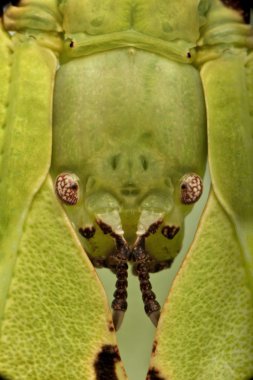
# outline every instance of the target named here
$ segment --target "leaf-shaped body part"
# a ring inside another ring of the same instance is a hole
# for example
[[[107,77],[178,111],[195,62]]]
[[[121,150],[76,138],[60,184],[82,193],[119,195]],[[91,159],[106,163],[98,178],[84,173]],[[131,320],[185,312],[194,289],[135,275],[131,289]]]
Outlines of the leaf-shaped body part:
[[[11,59],[11,65],[8,94],[5,105],[6,111],[3,132],[4,136],[0,177],[0,267],[0,320],[15,262],[17,249],[22,233],[23,224],[34,195],[38,190],[43,182],[49,170],[51,154],[52,100],[54,77],[56,66],[56,59],[52,52],[39,46],[33,39],[28,37],[22,44],[16,43]],[[0,56],[0,70],[6,71],[8,62],[4,61],[4,56]]]
[[[174,282],[169,296],[162,313],[158,327],[151,365],[150,373],[156,373],[161,379],[172,380],[244,380],[253,375],[253,305],[241,248],[234,228],[229,218],[211,191],[209,199],[192,246]]]
[[[48,179],[35,198],[29,213],[18,252],[18,256],[5,310],[1,332],[0,349],[0,373],[13,380],[57,379],[58,380],[103,379],[105,375],[115,380],[125,379],[125,374],[119,364],[119,355],[117,351],[114,330],[103,290],[96,276],[95,271],[85,254],[55,196],[51,181]],[[112,365],[108,367],[103,360],[106,351],[108,362],[111,358]]]

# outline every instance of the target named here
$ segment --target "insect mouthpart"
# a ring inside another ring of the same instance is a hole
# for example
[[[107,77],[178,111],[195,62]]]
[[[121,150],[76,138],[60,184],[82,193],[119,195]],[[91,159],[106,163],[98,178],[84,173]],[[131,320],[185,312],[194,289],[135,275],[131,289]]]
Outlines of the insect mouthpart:
[[[127,308],[127,288],[128,284],[127,280],[128,274],[128,262],[133,260],[137,276],[139,280],[140,288],[144,305],[144,310],[154,325],[157,326],[160,314],[160,307],[155,294],[152,290],[152,286],[149,277],[151,257],[145,248],[145,240],[151,235],[156,233],[162,221],[159,214],[154,223],[151,223],[145,233],[137,234],[136,240],[132,246],[129,245],[122,234],[118,234],[114,232],[112,227],[100,219],[97,219],[97,223],[104,234],[109,235],[114,239],[115,246],[115,250],[106,261],[113,262],[113,268],[111,267],[116,274],[117,280],[115,286],[114,298],[112,302],[114,328],[118,330],[123,320],[124,314]]]

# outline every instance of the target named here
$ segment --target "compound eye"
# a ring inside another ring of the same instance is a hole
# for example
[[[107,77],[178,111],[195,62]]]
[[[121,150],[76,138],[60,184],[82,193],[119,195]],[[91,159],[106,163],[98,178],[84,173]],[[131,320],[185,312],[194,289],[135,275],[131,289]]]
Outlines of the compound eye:
[[[78,178],[76,175],[69,173],[63,173],[59,175],[58,175],[55,182],[55,190],[57,195],[60,199],[60,200],[69,205],[74,205],[77,203],[79,196],[79,189]]]
[[[201,177],[194,173],[190,173],[183,176],[180,182],[181,192],[181,201],[182,203],[187,205],[192,204],[198,201],[202,194],[203,190],[203,185]]]

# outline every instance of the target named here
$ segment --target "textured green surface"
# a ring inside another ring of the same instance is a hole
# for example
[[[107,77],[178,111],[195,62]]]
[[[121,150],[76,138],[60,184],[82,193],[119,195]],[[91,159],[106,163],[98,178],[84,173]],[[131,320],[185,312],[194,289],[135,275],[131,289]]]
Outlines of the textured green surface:
[[[49,50],[38,47],[34,40],[30,39],[17,46],[12,56],[12,64],[8,100],[5,105],[7,106],[4,133],[4,148],[2,154],[2,159],[0,189],[0,208],[1,212],[0,227],[0,318],[3,310],[6,295],[15,262],[17,247],[22,234],[22,227],[29,207],[34,195],[41,185],[49,169],[51,152],[52,106],[52,92],[56,63],[56,59]],[[0,61],[2,65],[6,63]]]
[[[207,109],[209,156],[210,170],[215,193],[225,209],[231,217],[236,227],[238,235],[242,245],[245,263],[248,271],[248,280],[251,284],[252,294],[253,294],[253,205],[252,197],[253,191],[253,117],[252,98],[253,94],[252,81],[253,74],[252,65],[252,57],[250,61],[246,50],[238,51],[230,49],[225,52],[221,58],[205,64],[201,72],[205,94]]]
[[[212,192],[201,220],[196,236],[189,252],[174,282],[158,326],[156,339],[158,343],[155,355],[152,359],[151,366],[157,368],[166,380],[242,380],[250,378],[253,374],[253,304],[250,290],[248,286],[242,251],[238,242],[235,231],[228,217],[217,201]]]
[[[44,178],[38,170],[45,150],[50,148],[38,127],[41,114],[51,117],[52,78],[54,74],[55,60],[49,51],[38,49],[33,39],[55,51],[62,48],[56,33],[65,28],[67,58],[128,46],[132,62],[136,59],[133,47],[154,52],[182,62],[195,62],[194,47],[198,44],[198,63],[209,61],[202,70],[208,111],[211,165],[214,189],[223,206],[236,223],[241,245],[223,210],[212,200],[191,252],[179,275],[169,299],[168,314],[164,314],[155,363],[167,380],[196,380],[244,380],[252,376],[252,306],[247,281],[252,284],[252,119],[247,111],[252,112],[252,65],[245,52],[238,49],[253,46],[251,29],[240,23],[240,16],[234,11],[225,9],[218,0],[188,1],[147,0],[123,1],[116,8],[113,0],[90,0],[81,2],[76,0],[21,0],[20,7],[10,7],[5,17],[5,24],[9,30],[18,30],[34,36],[30,41],[15,49],[11,90],[9,99],[11,116],[8,120],[12,132],[0,135],[5,150],[0,203],[0,210],[3,223],[0,227],[0,239],[2,243],[0,269],[1,300],[3,304],[15,261],[15,255],[23,229],[23,223],[33,197]],[[57,218],[55,209],[44,189],[35,201],[26,226],[10,291],[3,327],[3,337],[0,354],[5,370],[19,379],[59,379],[73,376],[90,378],[95,355],[101,346],[101,338],[108,327],[103,310],[98,307],[103,323],[98,322],[100,338],[94,326],[89,335],[81,331],[85,321],[86,303],[79,293],[85,290],[84,282],[93,274],[82,271],[81,249],[73,248],[68,237],[60,235],[65,219]],[[169,71],[175,82],[166,82],[162,73],[160,81],[155,73],[162,65],[160,56],[156,56],[146,73],[144,91],[137,92],[141,70],[125,70],[123,57],[114,53],[115,60],[104,62],[113,74],[107,78],[96,53],[85,60],[90,70],[84,84],[80,79],[81,65],[76,64],[69,88],[77,87],[77,98],[71,96],[70,89],[66,91],[66,105],[74,98],[74,109],[79,101],[93,127],[101,115],[106,120],[118,122],[127,139],[133,119],[130,110],[147,124],[161,124],[156,112],[147,101],[143,103],[144,113],[140,115],[141,102],[146,94],[152,104],[157,97],[158,109],[162,98],[173,110],[170,122],[175,131],[164,145],[169,152],[166,162],[191,167],[188,155],[183,156],[181,149],[197,154],[187,143],[183,146],[181,139],[189,140],[180,126],[193,120],[190,132],[198,147],[196,135],[199,106],[184,101],[196,86],[185,73],[193,69],[189,64],[180,72],[186,84],[180,88],[178,77]],[[0,108],[0,122],[5,118],[7,106],[9,60],[6,37],[0,49],[1,93],[4,107]],[[122,72],[115,70],[121,64],[128,77],[120,88],[115,84],[115,80],[122,77]],[[80,159],[76,138],[70,152],[73,159]],[[126,224],[128,230],[136,226],[137,218],[131,215]],[[101,166],[102,182],[112,178]],[[50,216],[43,218],[50,202],[52,207]],[[92,314],[88,314],[89,320],[94,320],[93,303],[90,298]],[[156,81],[156,90],[149,84],[152,76]],[[81,221],[90,221],[86,213],[82,213]],[[67,120],[69,130],[73,114],[68,121],[63,111],[62,118]],[[95,133],[87,139],[89,143],[98,137]],[[176,158],[171,156],[171,145],[175,147]],[[113,183],[112,190],[116,192],[120,185]],[[200,28],[207,19],[208,24],[203,27],[198,41]],[[117,126],[111,134],[114,138],[118,133]],[[220,60],[216,60],[224,50],[226,55]],[[102,112],[105,104],[109,110],[108,114]],[[134,158],[136,149],[132,149],[130,156]],[[109,135],[101,138],[102,146]],[[148,54],[143,54],[145,67]],[[58,254],[52,255],[54,244]],[[78,118],[83,122],[82,115],[78,110]],[[26,118],[32,121],[27,129]],[[128,152],[128,143],[121,150]],[[66,253],[66,247],[76,254]],[[166,365],[161,361],[168,355]],[[85,95],[91,100],[85,104]],[[113,152],[107,145],[106,152]],[[156,167],[151,174],[158,174]],[[60,249],[62,239],[65,247]],[[157,133],[151,139],[153,144]],[[160,160],[154,155],[157,164]],[[183,164],[177,160],[183,158]]]
[[[100,0],[94,1],[90,0],[81,2],[77,0],[62,1],[60,8],[63,14],[63,24],[64,30],[68,33],[76,33],[83,32],[91,36],[115,32],[132,28],[137,31],[148,35],[166,40],[187,40],[194,44],[198,36],[199,28],[203,21],[202,15],[204,10],[208,8],[210,1],[206,0],[202,1],[200,7],[198,1],[194,0],[187,0],[187,7],[184,0],[173,0],[168,2],[167,0],[133,0],[121,0],[120,6],[115,4],[114,0]]]
[[[0,350],[0,373],[13,380],[65,380],[96,379],[93,364],[99,352],[104,344],[116,345],[114,333],[109,331],[111,319],[103,290],[97,279],[94,269],[85,255],[61,207],[56,200],[51,183],[48,179],[35,198],[27,219],[18,252],[18,256],[5,310],[1,333]],[[123,371],[119,369],[119,379],[125,378]]]
[[[11,42],[8,34],[4,31],[1,20],[0,22],[0,55],[1,59],[0,70],[0,84],[1,82],[0,91],[0,153],[0,169],[1,171],[2,156],[4,141],[4,137],[6,117],[6,113],[9,85],[10,80],[11,62],[11,54],[10,50]]]

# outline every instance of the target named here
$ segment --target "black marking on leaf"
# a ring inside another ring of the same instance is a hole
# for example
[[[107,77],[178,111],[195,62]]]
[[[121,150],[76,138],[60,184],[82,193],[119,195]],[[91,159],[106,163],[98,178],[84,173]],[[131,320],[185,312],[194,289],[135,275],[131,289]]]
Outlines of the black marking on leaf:
[[[115,367],[116,363],[120,361],[121,360],[117,346],[108,345],[104,345],[99,353],[95,362],[94,365],[96,376],[96,380],[118,380]]]
[[[159,371],[154,368],[151,368],[148,373],[146,379],[147,380],[165,380],[164,378],[160,377],[159,372]],[[167,378],[166,380],[168,380]]]
[[[252,3],[250,6],[250,1],[248,0],[222,0],[223,4],[228,7],[232,8],[236,10],[243,16],[244,20],[246,23],[250,23],[250,7],[253,7]]]
[[[74,41],[71,41],[69,46],[71,47],[69,48],[73,48],[74,46]]]

